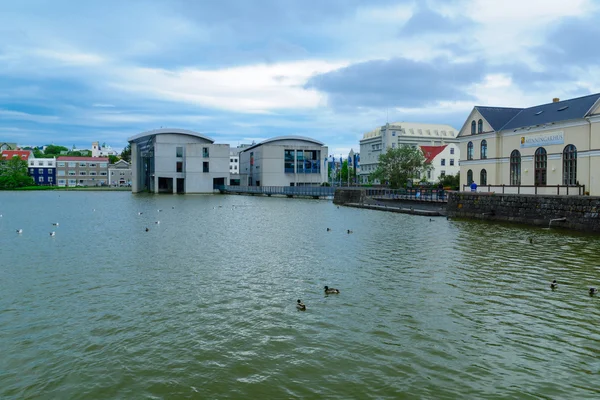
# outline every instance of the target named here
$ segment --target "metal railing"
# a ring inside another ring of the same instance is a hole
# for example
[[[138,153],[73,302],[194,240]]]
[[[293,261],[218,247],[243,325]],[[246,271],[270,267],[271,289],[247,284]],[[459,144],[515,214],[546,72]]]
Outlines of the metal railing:
[[[543,186],[535,185],[483,185],[477,187],[475,191],[482,193],[488,192],[489,193],[514,194],[552,195],[585,195],[585,185],[547,185]],[[463,191],[469,192],[473,191],[470,187],[470,185],[463,185]]]
[[[332,197],[335,193],[335,187],[317,186],[258,186],[260,187],[252,186],[235,186],[225,185],[220,188],[221,191],[229,193],[242,193],[253,194],[274,195],[297,196],[324,197]]]
[[[441,189],[428,189],[422,188],[400,189],[388,189],[366,188],[366,196],[378,199],[405,200],[418,201],[443,202],[447,202],[447,197],[448,191]]]

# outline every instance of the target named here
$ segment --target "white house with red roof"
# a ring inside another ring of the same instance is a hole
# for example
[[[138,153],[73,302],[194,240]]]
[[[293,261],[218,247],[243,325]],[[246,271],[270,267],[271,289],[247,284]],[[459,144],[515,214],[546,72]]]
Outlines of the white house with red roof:
[[[419,146],[426,159],[426,162],[432,166],[431,170],[427,171],[427,176],[420,176],[419,179],[425,179],[429,182],[436,182],[446,175],[456,175],[460,170],[459,162],[460,156],[458,144],[450,143],[450,144],[434,146],[429,146],[423,145]]]
[[[20,158],[22,160],[27,161],[32,158],[34,157],[33,152],[30,150],[2,150],[1,155],[2,159],[7,160],[11,159],[16,156]]]

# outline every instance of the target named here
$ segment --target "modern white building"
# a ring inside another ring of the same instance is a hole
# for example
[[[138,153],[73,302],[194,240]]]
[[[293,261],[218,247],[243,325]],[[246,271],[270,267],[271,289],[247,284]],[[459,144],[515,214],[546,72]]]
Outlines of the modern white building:
[[[272,138],[245,148],[240,154],[240,177],[242,186],[318,186],[327,181],[327,160],[328,148],[321,142],[307,137],[297,136],[282,136]]]
[[[132,193],[147,191],[157,193],[212,193],[216,187],[226,185],[229,180],[229,171],[230,149],[229,144],[215,144],[213,139],[200,133],[189,130],[165,128],[145,132],[132,136],[128,140],[131,145]]]
[[[426,179],[425,180],[432,183],[437,182],[445,176],[448,175],[455,175],[460,171],[459,160],[459,145],[452,143],[447,145],[435,146],[427,146],[421,145],[420,148],[424,155],[427,163],[431,166],[431,169],[427,171],[426,176],[416,176],[420,180]]]
[[[119,153],[111,147],[106,145],[105,143],[101,145],[96,141],[97,142],[92,142],[92,157],[107,157],[110,155],[117,156]]]
[[[458,131],[449,125],[441,124],[415,123],[408,122],[398,122],[394,123],[388,123],[369,132],[365,133],[360,141],[360,164],[361,168],[359,181],[362,183],[367,183],[370,175],[377,169],[378,161],[379,156],[387,151],[388,148],[396,148],[406,144],[415,147],[422,145],[437,146],[452,143],[458,143]]]

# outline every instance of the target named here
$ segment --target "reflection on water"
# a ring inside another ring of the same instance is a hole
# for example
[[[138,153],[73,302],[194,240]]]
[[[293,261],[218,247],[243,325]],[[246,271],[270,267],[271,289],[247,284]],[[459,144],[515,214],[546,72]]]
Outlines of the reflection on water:
[[[287,398],[291,397],[364,398],[598,398],[599,353],[600,347],[600,298],[587,295],[588,286],[600,286],[599,238],[570,232],[458,221],[337,207],[326,201],[233,196],[145,196],[119,192],[103,193],[62,192],[0,193],[0,198],[0,369],[0,398],[45,397],[49,398],[150,397],[199,398]],[[323,295],[324,284],[342,289],[340,295]],[[295,310],[296,299],[302,299],[308,307],[304,313]],[[557,278],[560,287],[552,292],[548,283]]]

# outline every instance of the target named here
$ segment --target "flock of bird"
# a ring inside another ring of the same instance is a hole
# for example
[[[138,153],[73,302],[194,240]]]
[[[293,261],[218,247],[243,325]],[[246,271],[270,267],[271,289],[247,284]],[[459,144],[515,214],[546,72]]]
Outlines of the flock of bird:
[[[590,287],[588,291],[589,295],[592,296],[593,296],[599,293],[599,290],[595,287]],[[554,290],[558,288],[558,284],[556,279],[550,283],[550,287],[553,291]]]
[[[328,286],[324,286],[324,293],[327,294],[340,294],[340,290],[339,290],[335,288],[329,288]],[[306,310],[306,306],[299,298],[297,301],[296,308],[301,311],[305,311]]]

